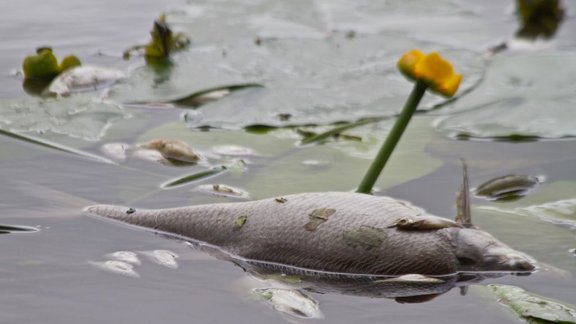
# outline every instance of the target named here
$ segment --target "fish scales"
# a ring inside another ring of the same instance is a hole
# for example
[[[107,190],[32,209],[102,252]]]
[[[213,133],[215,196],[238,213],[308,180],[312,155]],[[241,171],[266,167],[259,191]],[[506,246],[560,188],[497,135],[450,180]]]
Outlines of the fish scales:
[[[387,197],[377,197],[361,194],[341,192],[325,193],[308,193],[285,196],[286,200],[283,204],[272,198],[257,201],[203,205],[157,210],[136,209],[134,213],[127,213],[128,207],[96,205],[86,209],[90,213],[158,231],[174,234],[218,246],[227,251],[248,259],[278,263],[317,270],[352,273],[396,275],[410,273],[437,275],[457,272],[458,261],[453,248],[443,229],[435,231],[401,231],[389,227],[400,218],[425,215],[423,211],[402,201]],[[306,227],[319,209],[335,209],[334,213],[322,219],[313,231]],[[235,223],[239,216],[246,216],[246,222],[238,229]]]

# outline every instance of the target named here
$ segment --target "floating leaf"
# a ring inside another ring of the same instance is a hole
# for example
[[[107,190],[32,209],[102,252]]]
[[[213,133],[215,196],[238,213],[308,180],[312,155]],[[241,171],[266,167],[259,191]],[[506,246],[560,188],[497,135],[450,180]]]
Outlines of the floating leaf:
[[[340,46],[330,43],[307,40],[277,40],[264,51],[238,45],[233,52],[246,57],[245,62],[233,61],[231,56],[226,58],[226,67],[240,76],[265,84],[267,88],[239,91],[233,95],[205,105],[198,111],[186,113],[185,120],[190,127],[200,128],[205,126],[235,129],[257,125],[280,127],[300,125],[322,125],[377,116],[393,116],[399,112],[410,89],[409,84],[402,79],[394,68],[398,56],[407,48],[420,45],[424,47],[430,46],[422,42],[392,39],[378,35],[352,41]],[[467,77],[463,88],[469,87],[480,78],[485,64],[477,54],[465,51],[442,49]],[[430,108],[444,100],[428,95],[422,109]],[[386,47],[389,51],[384,52],[380,49]]]
[[[0,234],[17,233],[26,233],[35,232],[39,231],[39,229],[34,227],[15,225],[10,225],[0,224]]]
[[[564,303],[547,298],[528,292],[523,289],[517,287],[506,285],[488,285],[489,291],[493,293],[498,299],[500,303],[507,306],[521,318],[529,323],[539,324],[552,323],[561,323],[565,324],[572,323],[576,323],[576,310],[575,306]]]
[[[170,188],[182,185],[212,177],[227,171],[227,169],[224,165],[219,167],[216,167],[209,170],[199,172],[183,176],[169,181],[162,184],[160,188],[166,189],[170,189]]]
[[[5,101],[0,103],[0,124],[5,124],[12,130],[20,132],[35,132],[40,133],[51,132],[92,141],[96,141],[102,137],[107,129],[113,122],[126,116],[124,110],[116,105],[102,102],[85,95],[79,95],[67,98],[41,99],[25,99]]]
[[[249,88],[256,88],[263,87],[262,85],[255,83],[248,83],[246,84],[228,85],[220,86],[215,88],[203,90],[197,92],[187,96],[169,101],[167,101],[181,106],[186,106],[197,107],[206,103],[217,100],[235,91],[241,90]]]
[[[46,140],[31,136],[20,134],[16,132],[0,129],[0,135],[4,135],[13,138],[37,145],[39,145],[47,148],[72,154],[82,157],[101,162],[112,164],[116,164],[115,162],[103,157],[79,150],[56,143],[51,142]]]
[[[556,182],[550,184],[544,185],[536,192],[526,197],[521,200],[509,202],[503,205],[497,203],[490,205],[479,206],[481,209],[505,215],[515,215],[532,217],[536,217],[548,222],[571,227],[576,228],[576,197],[576,183],[572,182]]]
[[[441,118],[437,123],[437,128],[450,136],[463,136],[475,138],[493,138],[512,139],[521,137],[544,138],[576,137],[576,129],[573,122],[576,118],[576,99],[572,85],[576,82],[576,54],[533,55],[506,57],[497,57],[491,66],[482,85],[469,95],[455,102],[449,112],[457,114]]]
[[[237,129],[254,125],[283,126],[316,124],[321,125],[376,116],[392,116],[399,112],[410,89],[410,85],[397,72],[395,66],[397,58],[408,48],[417,47],[442,51],[466,77],[462,86],[463,90],[475,84],[485,70],[485,63],[478,53],[450,48],[418,40],[382,35],[368,35],[352,39],[335,39],[333,43],[314,39],[277,39],[259,47],[250,42],[238,41],[220,45],[195,47],[174,57],[172,66],[158,71],[147,65],[134,71],[128,80],[114,89],[113,98],[124,103],[142,104],[176,102],[197,106],[196,99],[206,92],[223,89],[238,90],[234,94],[210,103],[204,104],[200,110],[188,112],[184,117],[190,127],[221,127]],[[428,95],[422,109],[430,108],[445,100]],[[256,88],[263,84],[267,88]]]

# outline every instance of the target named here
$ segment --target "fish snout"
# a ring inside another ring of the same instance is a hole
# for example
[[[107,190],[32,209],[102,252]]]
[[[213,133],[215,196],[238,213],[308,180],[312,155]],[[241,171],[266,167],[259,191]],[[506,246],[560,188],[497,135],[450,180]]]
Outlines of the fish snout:
[[[513,250],[509,251],[510,252],[494,255],[486,255],[484,258],[484,262],[486,270],[501,271],[508,271],[529,272],[533,271],[537,268],[534,264],[535,261],[529,257],[518,252]]]

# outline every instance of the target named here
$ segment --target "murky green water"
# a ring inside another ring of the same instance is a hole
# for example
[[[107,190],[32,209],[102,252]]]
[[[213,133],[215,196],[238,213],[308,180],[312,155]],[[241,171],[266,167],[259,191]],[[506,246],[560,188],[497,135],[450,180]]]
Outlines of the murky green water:
[[[345,1],[195,1],[187,5],[181,1],[119,1],[43,2],[28,0],[5,4],[0,18],[0,72],[0,127],[105,157],[101,147],[107,143],[133,144],[159,138],[177,138],[208,156],[210,166],[236,165],[231,171],[209,179],[168,190],[159,189],[161,184],[176,177],[207,170],[209,166],[172,167],[134,157],[108,164],[0,135],[0,174],[4,184],[0,190],[0,223],[40,227],[37,233],[0,235],[0,274],[2,323],[190,322],[196,323],[279,322],[287,319],[260,301],[246,297],[245,274],[241,269],[188,247],[183,243],[82,215],[81,208],[95,202],[157,208],[233,200],[200,192],[197,185],[219,183],[244,189],[255,199],[308,191],[350,191],[357,185],[411,87],[395,70],[394,63],[400,53],[414,47],[445,52],[465,75],[464,90],[480,84],[473,92],[448,106],[417,115],[379,182],[379,194],[408,200],[434,214],[451,218],[455,213],[455,195],[460,179],[459,156],[468,159],[473,186],[505,174],[543,175],[547,180],[526,197],[509,203],[473,199],[473,216],[476,224],[513,247],[531,255],[547,266],[529,277],[506,276],[477,284],[505,283],[569,303],[576,303],[576,256],[567,251],[576,247],[576,172],[574,89],[575,3],[566,1],[566,18],[553,40],[537,46],[517,45],[485,62],[486,49],[512,37],[517,26],[511,3],[462,1],[349,2]],[[165,109],[93,104],[97,94],[79,94],[50,103],[26,96],[16,72],[23,57],[45,43],[53,46],[58,57],[74,52],[86,63],[118,68],[130,73],[129,79],[114,87],[109,97],[116,102],[169,99],[216,86],[253,82],[264,84],[267,88],[245,89],[195,110],[174,108]],[[391,299],[310,293],[318,302],[327,322],[463,323],[514,323],[514,316],[476,287],[463,297],[457,288],[426,303],[400,304]],[[153,20],[163,9],[168,11],[168,22],[191,37],[193,44],[190,50],[175,56],[172,69],[147,69],[142,59],[121,60],[123,49],[146,40]],[[170,250],[179,255],[177,270],[157,263],[139,253],[138,279],[106,271],[93,264],[112,259],[108,254],[118,251],[147,251]],[[321,144],[301,146],[299,131],[324,131],[328,123],[387,115],[391,118],[346,131],[362,140],[331,140]],[[265,134],[246,132],[244,127],[258,124],[280,127]],[[239,145],[255,152],[238,155],[223,152],[222,145]],[[546,139],[517,142],[503,139],[512,134]],[[422,109],[429,109],[443,100],[428,94]],[[320,127],[282,128],[313,123]],[[217,129],[199,131],[206,124]],[[289,113],[288,121],[277,117]]]

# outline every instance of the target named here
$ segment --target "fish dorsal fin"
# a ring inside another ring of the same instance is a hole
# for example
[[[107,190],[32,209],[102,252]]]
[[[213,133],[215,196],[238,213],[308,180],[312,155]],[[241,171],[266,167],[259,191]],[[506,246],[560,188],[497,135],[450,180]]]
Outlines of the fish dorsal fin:
[[[455,220],[458,224],[460,224],[464,227],[469,228],[473,228],[474,226],[471,219],[470,204],[469,190],[468,171],[467,165],[465,160],[462,157],[460,160],[462,164],[463,172],[463,180],[456,198],[457,214]]]

